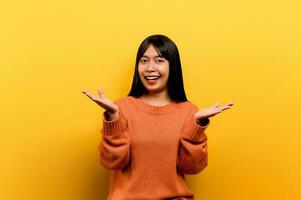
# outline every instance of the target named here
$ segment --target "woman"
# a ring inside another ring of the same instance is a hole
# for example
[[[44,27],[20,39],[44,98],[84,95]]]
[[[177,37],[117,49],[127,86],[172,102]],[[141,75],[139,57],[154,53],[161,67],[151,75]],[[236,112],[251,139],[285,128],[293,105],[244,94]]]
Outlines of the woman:
[[[81,91],[104,109],[103,117],[102,140],[99,146],[100,161],[103,166],[111,171],[111,176],[108,200],[144,200],[175,199],[179,200],[194,199],[193,193],[187,186],[185,182],[185,174],[196,174],[202,171],[207,165],[207,138],[205,131],[210,122],[209,118],[231,107],[232,103],[221,106],[217,103],[207,108],[199,110],[196,105],[188,101],[185,94],[179,52],[174,42],[165,35],[151,35],[141,43],[137,53],[134,76],[131,90],[127,96],[119,98],[113,102],[104,95],[102,89],[98,89],[99,97],[85,91]]]

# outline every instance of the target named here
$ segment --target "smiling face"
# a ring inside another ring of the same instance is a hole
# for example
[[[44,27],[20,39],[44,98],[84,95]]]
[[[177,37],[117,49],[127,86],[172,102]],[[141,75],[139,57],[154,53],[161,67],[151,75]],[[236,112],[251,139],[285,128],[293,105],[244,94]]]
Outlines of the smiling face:
[[[167,84],[169,73],[169,64],[168,60],[161,56],[160,56],[156,50],[153,45],[150,45],[143,55],[139,61],[138,68],[138,70],[139,76],[144,86],[148,91],[150,93],[167,93]]]

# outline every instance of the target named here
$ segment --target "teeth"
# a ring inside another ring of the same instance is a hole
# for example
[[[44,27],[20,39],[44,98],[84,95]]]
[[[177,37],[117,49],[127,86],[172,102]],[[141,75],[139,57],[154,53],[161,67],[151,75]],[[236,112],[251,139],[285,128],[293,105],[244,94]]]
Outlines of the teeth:
[[[145,78],[148,80],[154,80],[159,78],[159,76],[146,76]]]

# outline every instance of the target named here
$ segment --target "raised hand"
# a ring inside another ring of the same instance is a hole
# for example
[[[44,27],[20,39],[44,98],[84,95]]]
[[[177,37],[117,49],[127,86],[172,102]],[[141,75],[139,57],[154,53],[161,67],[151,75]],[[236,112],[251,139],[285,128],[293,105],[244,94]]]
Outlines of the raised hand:
[[[215,104],[207,108],[202,109],[195,113],[194,118],[195,116],[195,119],[199,120],[209,118],[219,113],[220,113],[225,110],[231,108],[234,104],[230,102],[223,106],[219,106],[221,105],[219,103],[215,103]]]
[[[99,97],[96,96],[91,93],[84,90],[80,91],[83,93],[92,100],[100,106],[105,109],[107,113],[110,120],[116,119],[117,118],[119,113],[119,109],[117,105],[112,102],[111,100],[104,96],[104,93],[102,89],[100,88],[98,88],[98,93]]]

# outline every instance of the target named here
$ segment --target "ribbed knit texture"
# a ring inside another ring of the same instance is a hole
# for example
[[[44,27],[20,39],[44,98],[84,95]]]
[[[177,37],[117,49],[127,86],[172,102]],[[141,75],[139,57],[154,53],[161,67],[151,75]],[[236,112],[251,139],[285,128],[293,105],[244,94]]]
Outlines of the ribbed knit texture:
[[[161,106],[153,106],[136,97],[126,96],[119,99],[113,102],[120,108],[119,117],[113,121],[108,121],[103,112],[102,118],[103,126],[101,130],[102,136],[102,140],[99,146],[100,158],[100,162],[102,166],[111,171],[111,175],[108,200],[160,200],[164,199],[183,200],[194,199],[193,193],[187,186],[185,182],[185,174],[197,174],[203,170],[207,165],[207,137],[204,131],[210,123],[204,126],[199,125],[196,121],[193,116],[199,109],[192,102],[171,103]]]

